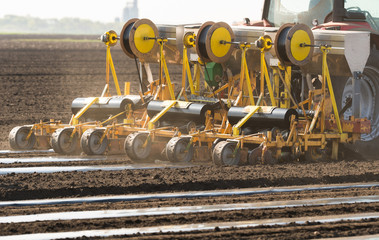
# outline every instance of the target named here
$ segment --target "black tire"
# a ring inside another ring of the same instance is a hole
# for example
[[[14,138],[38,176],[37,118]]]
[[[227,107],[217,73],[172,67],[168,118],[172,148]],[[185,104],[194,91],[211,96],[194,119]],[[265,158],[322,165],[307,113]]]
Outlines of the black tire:
[[[104,154],[107,148],[108,144],[108,140],[106,136],[104,137],[103,141],[100,141],[104,133],[104,129],[87,129],[83,134],[81,138],[80,144],[82,151],[88,155],[100,155]]]
[[[145,147],[142,147],[145,143],[148,136],[148,133],[138,132],[136,132],[129,135],[128,136],[125,140],[124,147],[126,154],[133,160],[139,161],[146,160],[149,156],[151,152],[152,146],[150,139],[147,143]]]
[[[379,146],[379,51],[373,50],[363,71],[363,78],[361,82],[361,117],[369,119],[371,122],[371,134],[362,134],[361,139],[354,144],[346,146],[349,148],[363,156],[376,156],[379,152],[378,144]],[[334,88],[336,92],[336,98],[337,104],[341,109],[352,95],[353,91],[352,86],[352,78],[350,77],[335,84]],[[349,107],[341,118],[348,119],[353,114],[351,109]],[[341,81],[341,78],[336,79]]]
[[[53,148],[54,151],[59,154],[69,155],[76,154],[79,152],[79,137],[77,132],[74,134],[72,138],[71,137],[74,128],[60,128],[62,129],[58,129],[52,134],[51,139],[51,144]]]
[[[215,139],[212,143],[211,150],[213,154],[213,151],[215,147],[219,142],[224,141],[224,139],[220,138]]]
[[[235,154],[233,154],[235,150],[236,146],[237,143],[233,142],[221,141],[215,147],[212,153],[212,158],[214,163],[219,166],[226,165],[238,165],[240,161],[240,149],[237,150]]]
[[[166,149],[166,155],[168,160],[172,162],[189,162],[192,160],[194,153],[194,149],[192,143],[187,151],[185,151],[190,141],[190,138],[176,137],[174,137],[168,142],[165,149]]]
[[[17,126],[10,131],[9,138],[9,142],[12,149],[17,150],[32,150],[34,147],[36,142],[36,138],[33,132],[28,139],[26,139],[29,134],[31,127],[27,126]]]

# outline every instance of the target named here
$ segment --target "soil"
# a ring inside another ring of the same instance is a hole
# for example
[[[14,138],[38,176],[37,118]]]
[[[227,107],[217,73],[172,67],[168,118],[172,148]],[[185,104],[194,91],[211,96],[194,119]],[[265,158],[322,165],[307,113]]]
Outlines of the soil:
[[[205,190],[238,188],[282,186],[316,184],[362,182],[377,181],[379,177],[379,161],[368,161],[342,162],[323,164],[314,163],[304,164],[285,164],[273,166],[243,166],[217,167],[212,165],[197,166],[189,168],[173,168],[112,171],[68,172],[60,172],[52,174],[47,173],[15,174],[0,175],[0,200],[17,200],[22,199],[26,196],[30,199],[82,196],[90,196],[103,194],[119,194],[180,191]]]
[[[266,187],[379,181],[379,160],[373,159],[367,160],[351,155],[346,160],[316,163],[297,162],[273,165],[217,167],[209,163],[187,168],[175,168],[111,171],[76,172],[17,174],[0,175],[0,201],[106,195],[138,193],[152,193],[256,187]],[[0,35],[0,112],[0,149],[9,149],[8,136],[11,129],[16,126],[36,123],[41,120],[52,119],[60,120],[65,124],[71,117],[71,101],[78,97],[91,97],[100,95],[105,85],[105,58],[106,48],[104,44],[96,40],[99,36],[15,35]],[[112,219],[39,222],[24,224],[0,224],[0,235],[11,235],[38,232],[49,232],[112,228],[151,226],[206,222],[235,221],[253,219],[328,215],[345,213],[378,212],[379,204],[356,204],[329,206],[302,207],[290,209],[256,210],[161,216],[152,216]],[[136,235],[131,239],[180,239],[242,239],[246,238],[269,239],[298,239],[353,236],[379,233],[379,219],[326,224],[307,223],[303,225],[292,224],[284,226],[221,230],[217,228],[213,231],[168,234]],[[177,206],[222,203],[229,203],[329,197],[378,195],[378,188],[317,192],[310,192],[231,197],[178,199],[130,202],[81,204],[25,207],[12,207],[0,208],[0,216],[27,214],[62,211],[139,208],[163,206]],[[138,78],[133,59],[128,58],[118,45],[111,49],[112,55],[120,85],[123,86],[125,81],[131,81],[133,93],[138,91]],[[96,161],[49,163],[24,163],[0,164],[0,168],[40,166],[62,166],[108,164],[126,164],[132,162],[125,155]],[[181,66],[169,66],[170,74],[173,81],[181,81]],[[56,156],[56,153],[32,154],[1,155],[1,157],[17,157]]]

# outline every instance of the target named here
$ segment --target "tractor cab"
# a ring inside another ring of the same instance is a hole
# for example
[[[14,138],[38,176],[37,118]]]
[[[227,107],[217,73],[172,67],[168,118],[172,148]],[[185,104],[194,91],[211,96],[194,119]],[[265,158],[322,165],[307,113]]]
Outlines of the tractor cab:
[[[302,23],[307,25],[311,28],[329,30],[367,30],[378,33],[379,31],[379,5],[374,3],[376,1],[370,0],[303,0],[299,1],[293,0],[266,0],[263,7],[262,21],[246,25],[279,27],[286,23]]]

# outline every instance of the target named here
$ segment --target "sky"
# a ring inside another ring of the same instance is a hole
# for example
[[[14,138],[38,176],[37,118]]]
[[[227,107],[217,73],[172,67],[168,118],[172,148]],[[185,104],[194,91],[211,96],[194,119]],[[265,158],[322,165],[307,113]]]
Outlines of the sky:
[[[243,18],[248,17],[252,20],[260,20],[263,6],[263,0],[190,0],[139,0],[138,4],[140,18],[148,18],[157,23],[177,24],[186,23],[199,23],[207,21],[224,21],[230,23],[243,20]],[[7,15],[32,16],[44,19],[53,18],[60,19],[66,17],[87,19],[95,21],[106,22],[113,22],[117,16],[121,19],[122,14],[122,10],[126,5],[127,2],[132,2],[132,0],[113,0],[109,1],[91,0],[12,0],[3,2],[0,8],[0,17]]]

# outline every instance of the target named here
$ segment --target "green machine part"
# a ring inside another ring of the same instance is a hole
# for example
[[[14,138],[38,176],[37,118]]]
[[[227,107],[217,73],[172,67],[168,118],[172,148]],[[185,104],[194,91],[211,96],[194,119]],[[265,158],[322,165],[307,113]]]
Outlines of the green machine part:
[[[205,79],[206,83],[211,87],[217,87],[221,81],[223,76],[223,69],[221,64],[213,62],[210,62],[206,64],[206,68]]]

